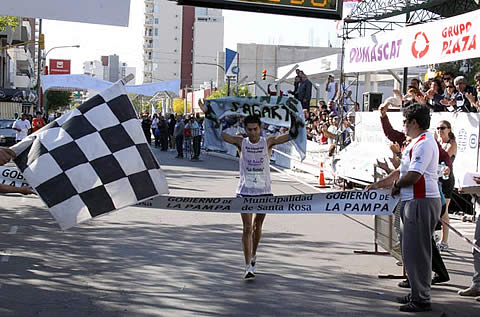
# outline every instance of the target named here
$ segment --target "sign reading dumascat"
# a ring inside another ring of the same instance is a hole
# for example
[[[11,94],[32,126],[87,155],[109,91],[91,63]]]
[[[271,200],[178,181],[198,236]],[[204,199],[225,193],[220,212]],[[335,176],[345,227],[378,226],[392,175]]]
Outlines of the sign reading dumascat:
[[[391,215],[399,199],[398,196],[392,197],[389,190],[374,190],[370,191],[352,191],[306,194],[298,195],[265,196],[237,198],[219,197],[193,197],[159,196],[136,205],[140,207],[154,208],[170,210],[187,211],[212,212],[235,213],[259,213],[282,214],[347,214],[370,215]]]

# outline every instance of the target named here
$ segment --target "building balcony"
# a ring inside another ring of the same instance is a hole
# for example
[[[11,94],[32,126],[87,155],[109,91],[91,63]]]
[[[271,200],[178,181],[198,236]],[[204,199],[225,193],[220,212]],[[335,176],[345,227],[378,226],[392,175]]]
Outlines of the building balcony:
[[[153,48],[153,44],[151,43],[144,43],[143,48],[145,49],[143,50],[151,51]]]
[[[28,76],[21,74],[23,75],[18,75],[14,76],[13,81],[14,86],[17,88],[30,88],[32,87],[31,78]]]
[[[149,40],[153,39],[153,32],[146,32],[144,36],[144,38],[148,40],[151,39]]]
[[[154,0],[145,0],[145,2],[144,0],[145,4],[152,4],[153,5],[154,4]]]
[[[143,60],[146,61],[152,61],[152,55],[146,54],[143,55]]]
[[[150,18],[149,19],[145,19],[144,26],[147,27],[153,27],[154,20]]]
[[[146,7],[145,10],[145,15],[146,15],[150,16],[154,14],[154,10],[153,7]]]

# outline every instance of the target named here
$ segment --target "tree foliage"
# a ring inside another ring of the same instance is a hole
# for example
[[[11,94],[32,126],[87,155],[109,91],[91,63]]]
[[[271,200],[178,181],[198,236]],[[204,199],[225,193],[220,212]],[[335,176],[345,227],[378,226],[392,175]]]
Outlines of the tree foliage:
[[[231,95],[238,96],[252,96],[248,88],[249,87],[245,85],[241,85],[233,91],[232,90]],[[227,96],[227,86],[225,86],[218,90],[216,91],[208,97],[206,98],[209,99],[213,99]]]
[[[183,114],[184,112],[185,103],[185,99],[181,98],[174,98],[173,101],[173,111],[177,114]],[[189,101],[187,104],[187,113],[191,111],[191,104]]]
[[[442,72],[450,72],[454,74],[454,76],[464,76],[469,84],[474,84],[474,77],[477,72],[480,72],[480,58],[475,58],[473,59],[461,60],[444,63],[435,65],[435,70]]]
[[[47,102],[47,106],[46,104],[47,110],[48,112],[52,112],[63,109],[64,108],[69,107],[73,100],[73,95],[71,91],[48,91],[46,94]]]
[[[7,27],[11,27],[13,29],[19,25],[18,19],[17,17],[7,16],[0,16],[0,31],[4,31]]]

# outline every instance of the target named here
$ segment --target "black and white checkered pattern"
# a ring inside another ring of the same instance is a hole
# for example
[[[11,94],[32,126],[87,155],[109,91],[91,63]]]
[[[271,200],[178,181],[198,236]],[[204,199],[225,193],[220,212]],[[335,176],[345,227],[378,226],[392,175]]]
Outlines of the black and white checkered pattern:
[[[64,230],[86,220],[139,202],[146,199],[169,192],[167,182],[146,140],[139,121],[122,83],[117,83],[108,89],[93,97],[77,108],[69,112],[52,122],[24,141],[32,144],[14,160],[24,176],[48,207],[53,216]]]

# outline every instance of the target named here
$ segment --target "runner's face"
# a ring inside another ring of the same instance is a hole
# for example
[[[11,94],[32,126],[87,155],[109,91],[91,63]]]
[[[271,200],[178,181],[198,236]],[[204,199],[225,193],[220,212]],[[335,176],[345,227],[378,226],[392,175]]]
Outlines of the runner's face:
[[[260,126],[256,123],[248,123],[246,126],[245,131],[246,129],[246,133],[249,139],[257,140],[260,136]]]

